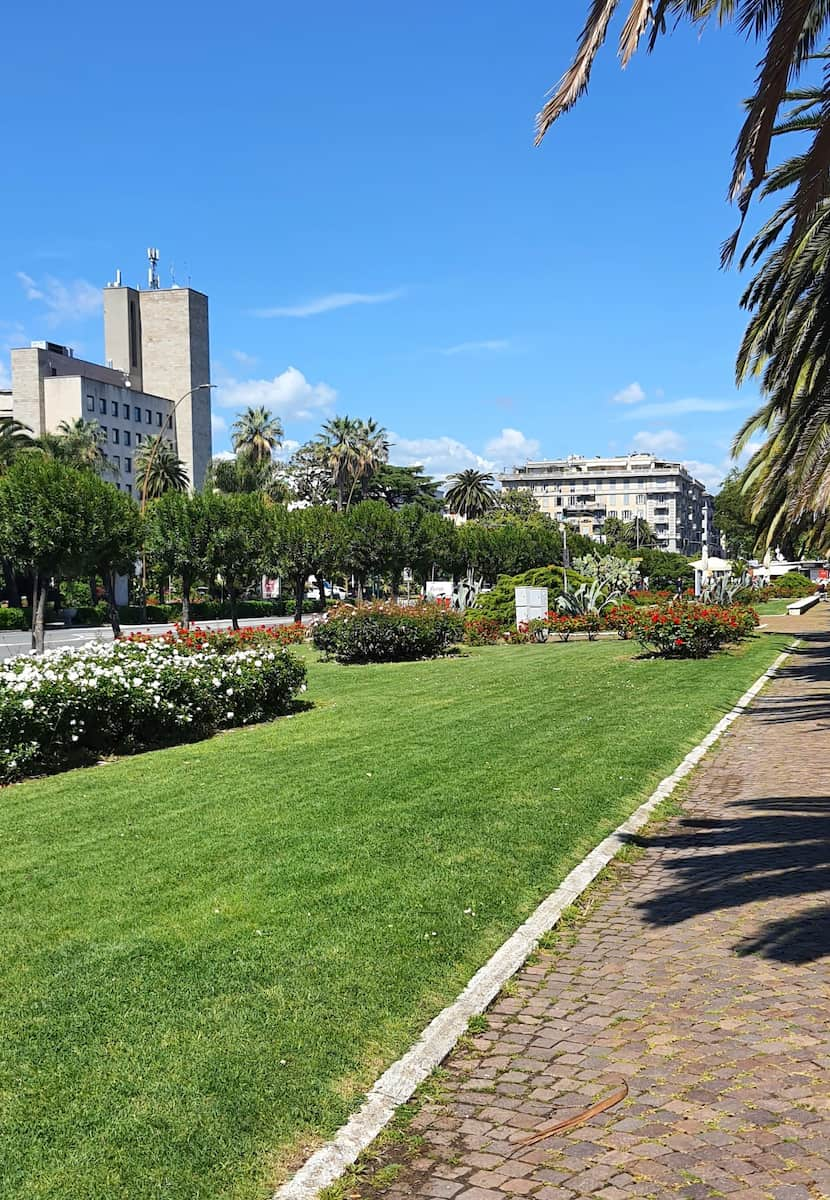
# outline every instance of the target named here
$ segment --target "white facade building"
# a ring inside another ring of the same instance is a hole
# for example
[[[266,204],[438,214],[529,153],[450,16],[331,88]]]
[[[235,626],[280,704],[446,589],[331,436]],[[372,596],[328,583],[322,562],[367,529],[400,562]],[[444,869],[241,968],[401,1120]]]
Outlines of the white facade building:
[[[704,545],[713,553],[717,546],[713,516],[713,500],[703,484],[692,477],[682,464],[659,459],[650,454],[636,453],[631,455],[587,458],[573,454],[564,459],[529,462],[499,476],[502,487],[508,490],[528,490],[534,495],[542,511],[555,519],[567,522],[590,537],[601,538],[606,516],[628,521],[644,520],[654,529],[661,549],[688,555],[700,554]]]
[[[188,288],[138,290],[115,284],[104,288],[105,366],[76,358],[71,348],[51,342],[33,342],[30,347],[11,350],[12,392],[0,392],[0,415],[12,416],[37,435],[57,431],[61,422],[96,421],[102,430],[112,481],[131,494],[135,487],[134,458],[147,439],[161,434],[170,442],[183,462],[192,487],[201,486],[212,456],[210,389],[202,386],[210,382],[208,315],[207,297]]]

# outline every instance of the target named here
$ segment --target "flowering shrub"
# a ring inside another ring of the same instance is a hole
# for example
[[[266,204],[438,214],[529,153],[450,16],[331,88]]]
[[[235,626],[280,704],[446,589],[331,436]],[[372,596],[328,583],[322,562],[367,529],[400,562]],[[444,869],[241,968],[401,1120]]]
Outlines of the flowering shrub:
[[[614,621],[621,636],[635,637],[645,647],[664,657],[702,658],[726,644],[736,643],[750,635],[758,621],[757,614],[751,609],[737,605],[727,607],[680,601],[651,609],[633,608],[620,608],[615,611]]]
[[[206,737],[220,728],[244,725],[285,712],[296,692],[305,686],[305,666],[279,645],[257,645],[222,653],[211,647],[185,647],[172,638],[96,643],[80,649],[65,648],[37,657],[19,656],[0,664],[0,780],[5,782],[37,773],[59,770],[112,753],[122,753]]]
[[[501,629],[498,621],[490,617],[475,615],[468,615],[464,621],[464,640],[468,645],[477,646],[495,644],[501,641]]]
[[[598,633],[610,627],[607,613],[601,613],[591,612],[583,614],[568,614],[552,611],[547,614],[547,621],[550,631],[557,636],[560,641],[567,641],[573,633],[587,633],[589,640],[596,640]]]
[[[307,631],[302,624],[293,623],[286,626],[270,626],[248,627],[235,631],[231,629],[211,630],[194,627],[186,629],[181,625],[176,625],[175,630],[168,631],[160,637],[138,631],[128,635],[122,640],[143,644],[161,641],[171,644],[176,644],[183,653],[192,653],[207,649],[223,654],[246,648],[258,646],[286,646],[301,643],[304,639]]]
[[[347,605],[340,605],[332,611],[327,620],[314,626],[312,637],[315,647],[342,663],[352,663],[406,660],[439,656],[463,639],[464,623],[461,614],[448,611],[429,603],[404,608],[390,603],[379,602],[355,608]]]

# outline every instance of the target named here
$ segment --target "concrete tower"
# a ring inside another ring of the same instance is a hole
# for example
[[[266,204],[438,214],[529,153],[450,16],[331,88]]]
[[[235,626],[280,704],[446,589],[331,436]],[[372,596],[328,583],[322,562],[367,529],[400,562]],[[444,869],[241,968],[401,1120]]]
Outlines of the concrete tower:
[[[194,388],[210,382],[208,297],[190,288],[161,289],[156,286],[142,291],[117,284],[104,289],[104,317],[105,355],[108,364],[128,377],[132,389],[171,400],[174,404]],[[201,487],[212,456],[211,407],[209,389],[203,389],[181,401],[176,408],[174,418],[177,453],[184,463],[193,487]]]

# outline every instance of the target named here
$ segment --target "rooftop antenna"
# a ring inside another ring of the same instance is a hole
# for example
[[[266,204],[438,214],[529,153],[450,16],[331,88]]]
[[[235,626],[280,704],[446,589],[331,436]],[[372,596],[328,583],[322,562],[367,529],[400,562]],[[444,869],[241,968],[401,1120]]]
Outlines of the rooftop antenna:
[[[171,279],[171,285],[173,289],[178,288],[175,273],[175,265],[171,263],[169,270]]]
[[[160,255],[159,249],[150,247],[147,250],[147,256],[150,265],[148,271],[148,283],[151,290],[159,290],[158,264]]]

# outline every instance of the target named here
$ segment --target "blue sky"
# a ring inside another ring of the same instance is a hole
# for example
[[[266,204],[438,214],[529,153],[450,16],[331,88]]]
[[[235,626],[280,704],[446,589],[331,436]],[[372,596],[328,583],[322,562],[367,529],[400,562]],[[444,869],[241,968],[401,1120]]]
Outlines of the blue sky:
[[[120,268],[128,284],[144,281],[146,245],[161,247],[161,284],[190,282],[210,295],[216,451],[228,448],[227,427],[242,404],[263,402],[281,414],[291,443],[306,440],[332,411],[377,419],[394,433],[393,461],[422,462],[436,474],[479,463],[499,467],[537,455],[596,454],[648,447],[687,460],[710,485],[726,472],[730,439],[757,396],[735,391],[733,363],[742,327],[740,276],[718,270],[719,245],[736,221],[724,199],[742,99],[750,90],[756,52],[728,31],[683,29],[621,72],[609,40],[586,98],[534,150],[532,117],[570,58],[588,0],[507,5],[491,0],[419,5],[257,2],[114,5],[93,0],[76,7],[45,0],[35,29],[19,1],[6,12],[4,90],[17,104],[5,131],[5,218],[0,228],[0,344],[6,371],[8,346],[43,337],[68,343],[87,358],[102,356],[98,289]]]

